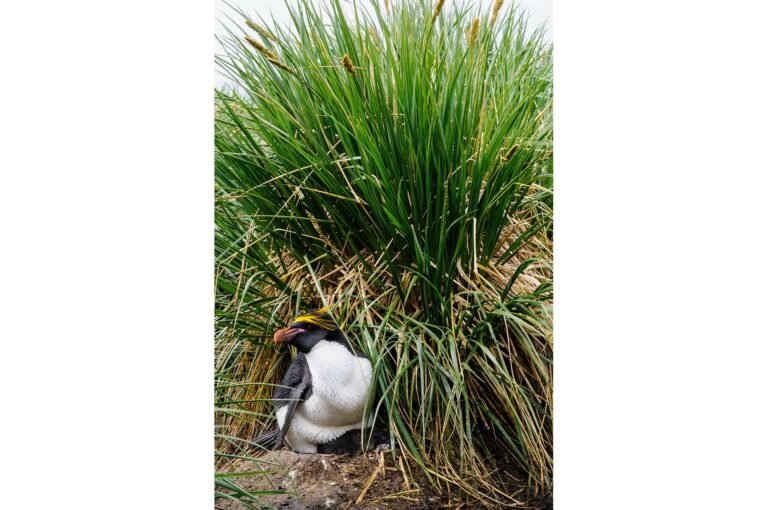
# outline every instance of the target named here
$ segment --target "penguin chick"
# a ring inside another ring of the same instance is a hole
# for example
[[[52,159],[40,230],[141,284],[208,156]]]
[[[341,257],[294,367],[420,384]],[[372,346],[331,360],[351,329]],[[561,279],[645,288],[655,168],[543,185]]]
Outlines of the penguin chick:
[[[363,353],[354,348],[325,308],[296,318],[290,325],[275,332],[274,341],[292,345],[300,351],[284,376],[280,386],[276,388],[273,398],[276,409],[278,427],[275,450],[284,442],[293,450],[300,453],[317,453],[319,445],[322,453],[343,453],[332,446],[343,442],[333,442],[348,432],[362,427],[365,407],[371,386],[372,366]],[[372,416],[367,422],[372,424]]]

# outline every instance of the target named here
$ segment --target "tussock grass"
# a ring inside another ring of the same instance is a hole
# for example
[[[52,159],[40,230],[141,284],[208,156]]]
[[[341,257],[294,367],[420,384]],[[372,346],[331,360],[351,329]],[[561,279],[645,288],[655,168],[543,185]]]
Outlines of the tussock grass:
[[[217,92],[216,143],[217,424],[226,436],[247,438],[272,426],[269,397],[290,359],[270,343],[272,332],[300,311],[329,304],[342,327],[373,362],[376,391],[369,404],[387,418],[404,469],[423,469],[434,484],[460,490],[490,505],[515,504],[495,470],[495,461],[509,454],[520,463],[535,485],[551,484],[551,212],[552,196],[551,49],[537,29],[526,35],[526,17],[511,6],[496,4],[486,11],[450,3],[421,1],[354,4],[353,13],[345,12],[339,0],[327,0],[322,9],[302,0],[293,6],[291,27],[242,22],[243,31],[221,39],[226,53],[217,59],[219,70],[229,76],[235,86]],[[231,447],[219,440],[222,453]]]

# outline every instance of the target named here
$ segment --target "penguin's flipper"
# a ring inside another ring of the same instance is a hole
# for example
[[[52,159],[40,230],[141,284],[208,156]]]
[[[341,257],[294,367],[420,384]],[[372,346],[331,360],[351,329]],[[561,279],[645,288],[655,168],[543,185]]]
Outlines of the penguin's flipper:
[[[276,450],[282,446],[285,437],[290,427],[293,416],[300,401],[305,400],[311,395],[312,388],[311,381],[311,373],[304,354],[300,353],[295,359],[284,376],[280,387],[276,388],[273,398],[278,408],[285,406],[286,410],[284,420],[278,434],[274,448]]]
[[[251,440],[254,445],[261,450],[268,451],[274,449],[274,445],[276,441],[280,431],[276,428],[271,431],[255,438]]]
[[[290,427],[293,415],[299,402],[303,400],[308,388],[308,384],[303,382],[292,390],[289,398],[291,399],[286,406],[287,410],[284,423],[280,429],[276,441],[274,449],[277,450],[282,446],[284,439]]]

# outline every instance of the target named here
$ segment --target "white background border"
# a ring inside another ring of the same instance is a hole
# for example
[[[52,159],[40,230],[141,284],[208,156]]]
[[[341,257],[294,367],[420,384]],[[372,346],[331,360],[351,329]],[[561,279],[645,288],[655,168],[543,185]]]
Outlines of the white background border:
[[[557,509],[758,508],[765,506],[766,408],[766,142],[765,8],[755,2],[620,2],[587,0],[554,4],[556,220],[555,502]],[[212,508],[212,367],[213,297],[212,114],[214,4],[203,2],[57,2],[41,0],[4,5],[0,34],[2,53],[2,281],[3,490],[7,508]]]

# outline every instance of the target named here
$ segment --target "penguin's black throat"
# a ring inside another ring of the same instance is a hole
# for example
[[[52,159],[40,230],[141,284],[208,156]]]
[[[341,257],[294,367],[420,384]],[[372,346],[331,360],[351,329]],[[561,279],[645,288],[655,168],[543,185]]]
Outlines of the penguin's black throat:
[[[275,332],[274,336],[274,340],[281,343],[286,343],[294,346],[301,352],[306,354],[319,342],[325,339],[332,332],[307,323],[293,323],[287,328],[282,328]]]

